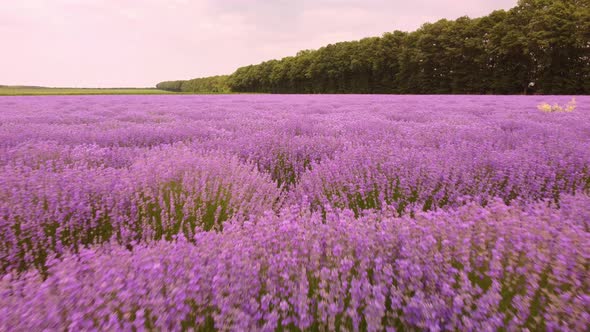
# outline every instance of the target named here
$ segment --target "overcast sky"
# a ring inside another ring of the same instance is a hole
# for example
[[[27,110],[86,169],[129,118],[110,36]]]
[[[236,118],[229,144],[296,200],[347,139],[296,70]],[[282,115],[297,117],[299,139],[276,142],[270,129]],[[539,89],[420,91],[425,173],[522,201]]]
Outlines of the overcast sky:
[[[507,9],[516,5],[517,0],[262,0],[6,0],[0,0],[0,84],[9,84],[78,87],[141,87],[152,86],[163,80],[185,79],[220,74],[228,74],[241,66],[291,55],[302,49],[315,49],[330,43],[380,35],[387,31],[400,30],[409,31],[417,29],[421,24],[444,18],[452,19],[465,15],[476,17],[485,15],[496,9]]]

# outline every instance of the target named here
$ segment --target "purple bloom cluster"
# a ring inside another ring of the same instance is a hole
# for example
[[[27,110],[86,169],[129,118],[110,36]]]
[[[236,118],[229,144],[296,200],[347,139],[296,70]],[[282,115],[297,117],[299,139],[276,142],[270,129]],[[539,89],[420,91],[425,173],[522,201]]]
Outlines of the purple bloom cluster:
[[[158,330],[174,330],[212,326],[229,330],[274,330],[278,327],[303,329],[380,331],[386,328],[413,328],[423,330],[489,331],[504,327],[510,329],[584,330],[590,318],[587,308],[590,304],[588,267],[590,234],[576,219],[576,213],[586,213],[590,198],[585,197],[566,215],[543,204],[509,208],[501,202],[493,202],[487,209],[471,204],[452,212],[418,213],[416,217],[394,218],[378,214],[370,214],[357,219],[351,212],[314,214],[293,207],[278,216],[271,214],[240,224],[228,223],[223,232],[198,232],[192,243],[182,236],[172,241],[160,241],[138,246],[131,251],[114,244],[80,251],[79,255],[67,255],[51,263],[46,281],[36,270],[21,276],[5,275],[0,283],[0,329],[28,330],[67,328],[73,330],[117,330],[149,327]]]
[[[588,97],[578,97],[578,110],[570,113],[542,113],[535,108],[548,97],[448,96],[232,96],[7,97],[0,99],[0,330],[185,330],[189,329],[250,330],[467,330],[587,330],[590,325],[590,141]],[[569,97],[552,97],[551,103],[568,101]]]
[[[251,166],[240,162],[238,158],[209,152],[198,152],[181,145],[157,147],[145,152],[128,167],[118,168],[74,164],[61,167],[45,164],[35,168],[12,166],[5,166],[1,175],[4,190],[0,203],[2,235],[0,246],[3,252],[1,270],[5,271],[13,268],[23,270],[33,265],[44,269],[48,255],[69,250],[77,251],[82,247],[115,240],[119,243],[131,246],[135,243],[163,239],[170,240],[179,233],[191,238],[196,229],[222,229],[222,223],[230,218],[241,219],[277,209],[282,202],[282,193],[266,174],[262,174]]]

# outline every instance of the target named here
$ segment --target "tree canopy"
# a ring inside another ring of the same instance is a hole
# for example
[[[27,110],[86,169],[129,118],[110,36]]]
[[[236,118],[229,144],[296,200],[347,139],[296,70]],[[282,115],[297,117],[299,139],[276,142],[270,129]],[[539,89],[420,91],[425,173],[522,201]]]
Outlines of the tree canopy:
[[[228,75],[224,75],[220,76],[216,76],[187,80],[169,81],[161,82],[156,85],[156,88],[163,90],[178,92],[197,93],[227,93],[231,92],[228,82]]]
[[[330,44],[317,50],[303,50],[293,56],[238,68],[232,75],[184,81],[162,82],[157,87],[165,90],[193,92],[214,92],[208,89],[220,89],[225,92],[292,93],[390,93],[413,94],[517,94],[531,92],[547,94],[590,94],[590,0],[520,0],[517,6],[507,11],[499,10],[480,18],[461,17],[455,20],[440,20],[434,23],[427,23],[414,32],[397,31],[384,33],[381,37],[373,37],[355,41]]]

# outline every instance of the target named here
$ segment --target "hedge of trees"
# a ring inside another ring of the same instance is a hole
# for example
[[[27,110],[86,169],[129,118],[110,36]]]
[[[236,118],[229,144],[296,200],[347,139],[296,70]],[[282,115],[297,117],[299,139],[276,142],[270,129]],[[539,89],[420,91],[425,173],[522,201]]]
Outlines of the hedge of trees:
[[[356,41],[331,44],[316,50],[301,51],[294,56],[239,68],[225,81],[232,92],[285,93],[401,93],[424,94],[517,94],[533,92],[547,94],[590,94],[590,0],[520,0],[517,6],[507,11],[499,10],[484,17],[473,19],[462,17],[453,21],[444,19],[434,23],[425,24],[418,30],[410,33],[398,31]]]
[[[195,93],[229,93],[231,90],[228,84],[228,75],[223,75],[219,76],[216,76],[187,80],[169,81],[161,82],[156,85],[156,88],[163,90],[178,92]]]

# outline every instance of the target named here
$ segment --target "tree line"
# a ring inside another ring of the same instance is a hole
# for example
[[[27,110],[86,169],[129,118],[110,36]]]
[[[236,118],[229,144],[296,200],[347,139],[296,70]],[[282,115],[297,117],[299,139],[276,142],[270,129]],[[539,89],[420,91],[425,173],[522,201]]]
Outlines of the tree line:
[[[412,94],[508,94],[536,93],[549,94],[590,94],[590,0],[520,0],[517,6],[507,11],[497,10],[486,16],[474,19],[467,17],[424,24],[421,28],[413,32],[396,31],[361,40],[331,44],[316,50],[303,50],[293,56],[239,68],[232,75],[185,81],[159,83],[158,88],[166,89],[168,84],[179,91],[196,92],[209,86],[203,83],[212,80],[232,92],[285,93],[389,93]]]
[[[167,81],[161,82],[156,85],[156,88],[163,90],[176,92],[199,93],[227,93],[232,92],[228,83],[228,75],[217,76],[198,78],[189,80]]]

